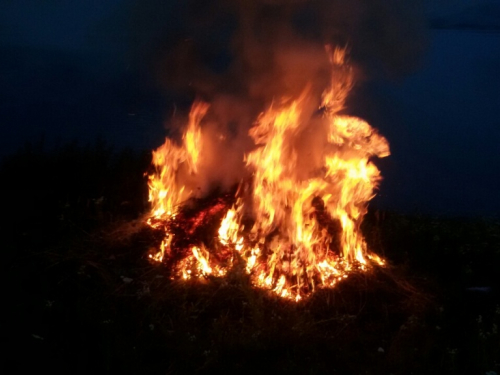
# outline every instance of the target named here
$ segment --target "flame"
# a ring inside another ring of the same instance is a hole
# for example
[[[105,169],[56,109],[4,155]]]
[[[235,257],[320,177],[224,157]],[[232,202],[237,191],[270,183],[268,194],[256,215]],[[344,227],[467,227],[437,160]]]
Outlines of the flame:
[[[177,177],[180,167],[186,163],[190,173],[196,174],[199,162],[199,158],[201,146],[201,136],[200,123],[209,108],[208,104],[197,100],[193,105],[189,117],[189,121],[187,129],[183,137],[183,144],[178,146],[168,137],[163,145],[153,152],[152,163],[155,168],[155,173],[149,176],[149,200],[152,205],[152,217],[158,219],[175,215],[175,207],[188,198],[191,192],[185,192],[185,186],[179,184]]]
[[[233,244],[236,250],[241,251],[243,247],[243,242],[244,240],[242,236],[239,236],[239,230],[240,226],[237,220],[237,211],[234,207],[229,210],[224,218],[221,223],[220,227],[218,231],[219,237],[219,241],[224,245],[228,245]]]
[[[198,172],[198,167],[200,154],[202,145],[201,140],[201,134],[200,123],[209,108],[209,104],[202,102],[195,102],[190,112],[188,126],[186,132],[183,137],[185,150],[187,155],[186,160],[188,164],[190,173],[195,174]]]
[[[155,172],[149,176],[149,201],[151,202],[152,210],[151,215],[147,222],[151,226],[157,228],[162,225],[158,221],[167,221],[175,218],[179,205],[191,195],[193,191],[187,191],[185,186],[178,179],[178,175],[181,168],[186,164],[188,171],[192,174],[196,174],[199,162],[200,145],[201,137],[200,123],[209,108],[208,104],[197,100],[193,105],[189,117],[189,121],[187,129],[183,137],[183,143],[180,145],[175,144],[171,139],[166,138],[165,143],[152,153],[152,162]],[[160,250],[155,254],[150,254],[150,259],[161,262],[169,251],[173,235],[167,229],[164,240],[160,246]]]
[[[304,177],[297,162],[306,156],[297,148],[297,142],[314,117],[308,109],[314,97],[308,85],[298,98],[289,98],[274,102],[269,109],[261,114],[248,132],[257,147],[245,156],[246,166],[252,173],[250,202],[239,198],[220,220],[217,238],[218,245],[207,248],[203,242],[192,245],[186,257],[179,262],[177,275],[185,279],[194,277],[223,276],[238,262],[242,261],[255,286],[268,289],[281,297],[299,301],[319,287],[332,287],[355,269],[365,270],[372,264],[384,265],[384,261],[374,254],[369,253],[360,228],[367,206],[381,178],[379,170],[370,160],[374,157],[386,157],[390,154],[388,142],[366,122],[358,118],[340,114],[353,83],[353,69],[347,62],[345,49],[326,47],[332,68],[332,80],[321,96],[320,108],[322,116],[318,121],[326,125],[325,144],[313,146],[323,148],[320,165]],[[194,194],[178,181],[179,170],[185,165],[190,174],[196,175],[203,156],[201,122],[210,107],[207,103],[195,102],[191,111],[182,144],[178,146],[169,139],[153,153],[153,161],[156,171],[150,178],[150,198],[152,210],[148,224],[158,227],[157,222],[171,222],[177,220],[177,206]],[[174,235],[165,228],[165,238],[157,254],[151,255],[151,259],[162,262],[170,254]],[[252,213],[253,225],[246,227],[242,225],[244,212]]]

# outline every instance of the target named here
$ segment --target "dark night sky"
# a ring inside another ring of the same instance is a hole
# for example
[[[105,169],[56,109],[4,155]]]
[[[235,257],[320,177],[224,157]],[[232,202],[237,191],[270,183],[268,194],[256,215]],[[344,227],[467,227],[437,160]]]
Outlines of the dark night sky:
[[[491,0],[430,1],[427,10],[429,21],[429,45],[420,68],[409,76],[392,80],[379,79],[368,81],[363,91],[366,97],[359,106],[359,115],[366,118],[387,137],[391,145],[392,156],[380,163],[385,178],[377,201],[381,206],[395,209],[455,215],[494,215],[500,212],[500,116],[500,1]],[[2,0],[0,4],[0,155],[12,153],[27,141],[37,141],[43,136],[49,146],[76,138],[84,143],[100,136],[119,147],[154,148],[162,143],[165,133],[163,126],[176,99],[158,91],[151,82],[151,77],[131,59],[129,41],[139,32],[114,21],[124,6],[124,0],[76,1],[48,0]],[[164,20],[166,25],[179,23],[179,15],[171,10],[172,18]]]

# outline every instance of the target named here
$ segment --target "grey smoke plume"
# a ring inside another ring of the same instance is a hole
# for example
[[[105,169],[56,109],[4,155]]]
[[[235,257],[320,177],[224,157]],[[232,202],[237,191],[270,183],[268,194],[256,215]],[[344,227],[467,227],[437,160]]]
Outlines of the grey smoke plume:
[[[204,191],[214,181],[225,185],[244,177],[243,155],[253,146],[247,135],[248,130],[259,113],[268,107],[272,101],[284,97],[297,97],[307,84],[311,84],[311,91],[319,104],[321,93],[328,84],[331,68],[324,46],[330,44],[348,48],[356,79],[360,80],[372,75],[401,76],[415,69],[426,44],[425,22],[422,4],[417,0],[179,0],[172,1],[156,0],[135,0],[130,3],[127,18],[132,38],[131,55],[133,64],[141,70],[149,71],[155,82],[171,92],[193,98],[197,96],[211,103],[211,110],[203,126],[205,135],[210,141],[211,155],[205,162],[205,176],[200,176],[198,183]]]
[[[426,44],[425,21],[422,3],[416,0],[172,0],[134,0],[129,7],[128,21],[132,43],[131,51],[134,62],[156,74],[156,80],[170,89],[184,90],[210,96],[222,92],[263,99],[288,90],[294,90],[306,80],[321,81],[328,72],[327,59],[323,52],[323,44],[348,45],[353,59],[368,74],[380,73],[392,75],[404,74],[414,69]]]

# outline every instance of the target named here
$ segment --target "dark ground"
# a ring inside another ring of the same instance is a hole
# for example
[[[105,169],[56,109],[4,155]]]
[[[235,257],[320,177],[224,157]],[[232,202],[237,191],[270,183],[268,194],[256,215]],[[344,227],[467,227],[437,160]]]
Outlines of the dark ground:
[[[144,255],[153,244],[151,233],[141,225],[140,215],[147,211],[147,185],[143,174],[148,168],[151,154],[126,151],[115,152],[101,141],[89,146],[71,144],[49,152],[40,145],[28,145],[24,150],[3,160],[0,173],[3,202],[2,251],[6,317],[3,321],[7,351],[2,366],[4,375],[46,371],[68,374],[106,373],[113,374],[249,373],[352,374],[475,374],[500,373],[500,294],[496,284],[500,262],[500,220],[479,218],[449,218],[402,214],[372,210],[367,216],[363,229],[370,247],[389,261],[390,266],[363,274],[354,274],[332,290],[321,290],[308,300],[298,304],[287,302],[250,287],[246,278],[235,273],[223,280],[217,279],[189,283],[171,282],[164,267],[150,264]]]

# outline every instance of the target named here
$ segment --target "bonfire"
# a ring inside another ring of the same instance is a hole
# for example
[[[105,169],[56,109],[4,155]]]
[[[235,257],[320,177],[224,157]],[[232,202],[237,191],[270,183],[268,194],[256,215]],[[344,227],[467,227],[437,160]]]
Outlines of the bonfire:
[[[331,287],[354,271],[365,271],[374,266],[384,266],[384,260],[369,251],[360,229],[363,218],[381,178],[379,171],[372,161],[374,157],[382,158],[389,155],[389,142],[364,120],[343,114],[346,100],[353,86],[353,70],[348,60],[345,48],[326,46],[331,68],[331,80],[326,83],[320,99],[307,85],[298,96],[277,98],[256,118],[248,133],[255,147],[244,155],[244,164],[249,176],[227,191],[200,198],[195,182],[211,145],[203,144],[203,121],[210,109],[210,103],[199,100],[192,105],[181,143],[167,138],[164,144],[153,152],[153,172],[149,177],[149,198],[152,208],[146,223],[163,234],[161,245],[148,255],[151,261],[162,263],[170,267],[173,278],[182,279],[221,277],[236,269],[246,273],[254,286],[269,290],[281,297],[298,301],[310,295],[318,288]],[[303,147],[302,140],[308,137],[312,127],[318,135],[313,146]]]

